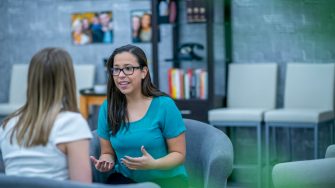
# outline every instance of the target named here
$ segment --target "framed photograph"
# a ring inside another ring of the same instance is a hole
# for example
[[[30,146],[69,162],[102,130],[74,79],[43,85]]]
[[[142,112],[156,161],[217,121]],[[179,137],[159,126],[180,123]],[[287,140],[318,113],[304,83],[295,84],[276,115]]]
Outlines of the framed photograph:
[[[112,16],[113,16],[111,11],[104,11],[102,12],[94,12],[76,13],[72,14],[71,23],[71,34],[72,42],[76,45],[82,45],[96,43],[102,43],[107,44],[113,42],[113,33]]]
[[[152,36],[151,12],[148,10],[135,10],[131,12],[131,38],[133,43],[140,43],[147,42],[151,42]]]

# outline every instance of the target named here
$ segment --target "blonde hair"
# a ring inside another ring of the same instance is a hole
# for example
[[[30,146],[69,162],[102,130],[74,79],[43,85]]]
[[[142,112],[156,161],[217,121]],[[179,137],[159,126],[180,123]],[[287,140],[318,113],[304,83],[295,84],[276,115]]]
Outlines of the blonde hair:
[[[78,108],[76,98],[76,88],[74,72],[71,56],[65,50],[58,48],[45,48],[34,55],[31,60],[29,68],[28,77],[27,102],[22,107],[4,119],[4,127],[10,119],[16,116],[19,118],[11,134],[11,143],[14,136],[17,140],[19,145],[30,147],[40,145],[46,145],[48,141],[51,130],[58,114],[62,111],[67,111],[78,112]]]

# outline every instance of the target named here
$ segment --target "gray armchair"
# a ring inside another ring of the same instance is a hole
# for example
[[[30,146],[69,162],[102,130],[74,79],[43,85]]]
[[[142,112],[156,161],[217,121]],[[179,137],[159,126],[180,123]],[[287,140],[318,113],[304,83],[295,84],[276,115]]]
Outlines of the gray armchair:
[[[232,171],[233,157],[233,150],[232,145],[228,137],[221,131],[208,124],[193,120],[185,119],[184,121],[186,125],[186,137],[187,147],[186,166],[190,180],[190,187],[195,188],[226,188],[227,180]],[[95,183],[89,185],[71,181],[57,181],[48,179],[8,176],[1,174],[1,169],[2,163],[0,159],[0,187],[13,188],[61,188],[65,187],[74,188],[136,188],[159,188],[159,186],[153,183],[143,183],[124,185],[107,185],[101,184],[106,182],[109,173],[102,173],[98,171],[92,166],[93,180]],[[91,142],[90,154],[98,158],[100,154],[100,147],[99,140],[95,131],[93,133],[94,136]]]
[[[280,163],[274,166],[272,173],[273,183],[275,188],[331,188],[335,187],[335,172],[334,174],[335,166],[335,145],[332,145],[327,148],[326,154],[324,159],[309,160],[292,162]]]
[[[193,120],[188,119],[184,119],[186,126],[186,140],[187,144],[186,165],[190,180],[190,187],[195,188],[225,188],[227,183],[227,177],[232,173],[233,157],[233,148],[230,139],[220,130],[208,124]],[[99,158],[100,152],[99,140],[95,131],[93,133],[94,137],[91,143],[91,155]],[[101,173],[93,169],[93,178],[95,182],[106,182],[109,173]]]

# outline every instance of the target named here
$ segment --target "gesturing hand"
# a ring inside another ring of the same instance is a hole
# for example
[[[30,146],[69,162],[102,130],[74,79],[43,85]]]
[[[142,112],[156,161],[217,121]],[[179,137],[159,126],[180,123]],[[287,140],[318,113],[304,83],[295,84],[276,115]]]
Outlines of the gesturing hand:
[[[104,154],[100,156],[100,159],[96,159],[94,156],[90,156],[90,158],[94,165],[97,170],[101,172],[107,172],[111,170],[114,166],[114,160],[112,156],[110,155],[108,155]]]
[[[121,159],[121,162],[128,168],[132,170],[141,170],[150,169],[154,169],[156,165],[156,161],[145,149],[143,145],[141,148],[141,151],[143,155],[140,157],[135,157],[125,156],[125,157]]]

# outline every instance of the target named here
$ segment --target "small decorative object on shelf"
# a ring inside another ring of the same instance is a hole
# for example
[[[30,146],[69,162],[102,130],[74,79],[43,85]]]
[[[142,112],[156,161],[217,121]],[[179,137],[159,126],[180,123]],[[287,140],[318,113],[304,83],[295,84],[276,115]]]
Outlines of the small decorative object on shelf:
[[[195,49],[199,49],[203,50],[204,48],[205,47],[201,44],[197,43],[185,43],[181,45],[181,46],[178,50],[178,58],[181,60],[193,60],[200,61],[204,58],[200,56],[201,55],[196,54]]]
[[[202,57],[196,53],[196,49],[199,50],[203,50],[204,48],[204,46],[203,45],[199,43],[195,43],[191,42],[192,43],[185,43],[180,46],[177,51],[178,52],[177,59],[166,59],[165,61],[169,62],[190,61],[199,61],[203,60],[203,57]]]
[[[176,0],[158,0],[158,23],[161,24],[169,23],[171,24],[175,23],[177,15],[177,9]]]
[[[187,19],[187,22],[190,23],[203,23],[207,21],[207,15],[206,0],[186,0]]]

